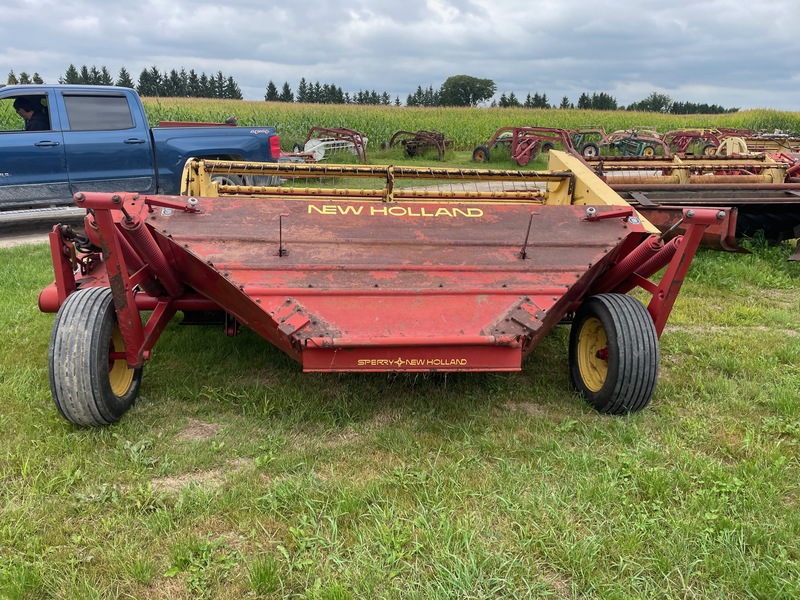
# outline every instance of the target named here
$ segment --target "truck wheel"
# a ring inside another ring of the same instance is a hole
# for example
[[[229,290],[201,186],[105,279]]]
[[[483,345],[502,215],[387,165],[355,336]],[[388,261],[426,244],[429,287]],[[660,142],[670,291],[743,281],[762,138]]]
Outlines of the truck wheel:
[[[593,142],[589,142],[584,145],[581,150],[582,155],[587,158],[592,158],[598,156],[600,152],[599,150],[599,146]]]
[[[69,295],[57,313],[49,345],[49,372],[51,392],[57,408],[62,416],[74,424],[85,426],[105,425],[118,421],[134,403],[141,384],[142,368],[130,369],[125,359],[112,359],[109,353],[125,351],[114,308],[111,288],[94,287],[76,291]]]
[[[485,146],[479,146],[474,149],[472,156],[473,161],[481,163],[489,162],[489,149]]]
[[[219,183],[219,185],[232,186],[238,186],[243,184],[243,178],[237,175],[219,174],[211,176],[211,181]]]
[[[658,375],[659,357],[658,339],[652,318],[643,304],[633,297],[622,294],[602,294],[590,298],[583,303],[577,312],[571,329],[569,352],[571,378],[577,390],[600,412],[611,414],[624,414],[640,410],[647,405],[655,389]]]

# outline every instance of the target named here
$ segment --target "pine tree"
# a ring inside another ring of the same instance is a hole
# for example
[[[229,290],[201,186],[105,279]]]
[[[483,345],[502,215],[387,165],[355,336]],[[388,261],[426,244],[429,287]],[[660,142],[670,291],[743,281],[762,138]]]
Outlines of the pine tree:
[[[114,84],[114,80],[106,66],[102,66],[99,73],[98,82],[99,85],[107,85],[109,86]]]
[[[79,73],[74,65],[70,64],[63,78],[59,78],[59,83],[68,84],[75,84],[79,83],[80,79]]]
[[[264,99],[265,101],[274,102],[279,100],[279,96],[277,88],[274,82],[270,80],[267,85],[265,94]]]
[[[13,70],[12,70],[8,72],[7,84],[11,85],[15,85],[19,83],[19,82]]]
[[[201,97],[202,90],[200,84],[200,79],[194,69],[191,69],[188,74],[187,79],[187,94],[189,97],[196,98]]]
[[[298,86],[297,97],[297,103],[304,103],[309,102],[308,95],[308,91],[307,84],[305,78],[301,78]]]
[[[294,102],[294,95],[290,86],[288,82],[284,82],[280,95],[278,99],[282,102],[286,102],[290,103]]]
[[[526,97],[525,101],[523,105],[526,108],[533,108],[534,106],[532,98],[530,93],[528,93]]]
[[[240,88],[231,75],[228,77],[224,84],[223,89],[223,97],[227,99],[231,99],[240,100],[243,98],[242,93]]]
[[[117,80],[115,85],[122,87],[132,88],[136,87],[127,69],[123,65],[120,69]]]

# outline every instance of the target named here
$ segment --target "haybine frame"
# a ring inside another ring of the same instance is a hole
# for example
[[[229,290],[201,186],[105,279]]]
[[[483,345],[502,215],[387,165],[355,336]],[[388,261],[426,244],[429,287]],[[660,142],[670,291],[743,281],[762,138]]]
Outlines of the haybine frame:
[[[650,157],[601,157],[585,160],[608,185],[662,231],[680,232],[681,226],[673,227],[681,219],[683,209],[688,206],[725,208],[727,217],[706,229],[704,244],[730,251],[741,251],[737,241],[760,232],[772,243],[795,237],[800,234],[800,163],[798,155],[774,154]]]
[[[541,339],[559,323],[570,322],[569,367],[576,389],[601,412],[620,414],[640,410],[651,400],[658,374],[660,336],[705,228],[726,216],[720,209],[684,209],[685,235],[665,243],[659,232],[575,157],[552,150],[549,172],[389,167],[385,166],[262,164],[194,160],[186,163],[184,196],[78,193],[74,202],[87,209],[87,239],[57,225],[49,236],[56,281],[40,293],[39,308],[56,315],[49,352],[51,389],[56,406],[66,419],[80,425],[104,425],[120,419],[137,397],[144,367],[165,327],[177,312],[224,311],[229,336],[245,325],[293,358],[308,372],[402,372],[515,371]],[[219,185],[222,172],[246,180],[267,176],[287,182],[279,187]],[[627,293],[636,287],[651,295],[647,306]],[[657,283],[649,278],[666,267]]]

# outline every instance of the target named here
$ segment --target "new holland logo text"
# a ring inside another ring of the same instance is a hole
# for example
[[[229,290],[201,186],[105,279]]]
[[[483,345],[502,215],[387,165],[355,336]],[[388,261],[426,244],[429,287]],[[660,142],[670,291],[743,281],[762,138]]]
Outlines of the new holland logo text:
[[[397,368],[412,367],[438,368],[445,367],[464,367],[468,365],[468,360],[464,358],[449,358],[405,359],[401,357],[394,359],[358,359],[357,364],[361,367],[393,367]]]
[[[383,204],[379,206],[326,204],[322,205],[308,204],[308,214],[337,215],[410,217],[431,218],[480,218],[484,214],[482,209],[473,207],[466,208],[450,207],[429,207],[394,205]]]

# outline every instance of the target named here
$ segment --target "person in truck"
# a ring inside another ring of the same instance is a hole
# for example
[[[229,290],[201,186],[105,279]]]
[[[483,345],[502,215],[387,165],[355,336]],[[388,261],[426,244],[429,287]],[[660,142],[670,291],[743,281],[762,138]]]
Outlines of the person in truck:
[[[50,129],[49,119],[45,111],[38,98],[24,96],[16,98],[13,104],[15,110],[25,121],[24,131],[42,131]]]

